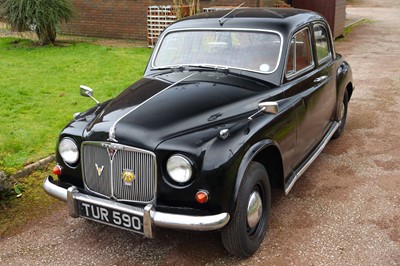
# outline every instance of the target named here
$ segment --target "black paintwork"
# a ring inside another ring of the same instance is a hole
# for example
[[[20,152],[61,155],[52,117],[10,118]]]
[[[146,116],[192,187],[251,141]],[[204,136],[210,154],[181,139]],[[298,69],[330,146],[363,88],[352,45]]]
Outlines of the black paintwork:
[[[353,90],[351,68],[340,56],[334,52],[332,39],[330,44],[333,51],[331,59],[321,65],[315,64],[313,68],[298,76],[288,79],[284,74],[289,41],[297,30],[306,27],[317,21],[328,27],[324,19],[316,13],[293,9],[245,9],[236,11],[225,19],[222,27],[218,20],[226,11],[201,14],[173,24],[166,31],[190,28],[229,28],[264,29],[279,32],[283,38],[283,52],[277,71],[269,75],[243,71],[223,71],[191,68],[182,70],[152,70],[151,60],[145,72],[145,77],[132,85],[115,98],[87,111],[66,126],[60,135],[60,139],[66,136],[73,138],[79,145],[84,141],[107,141],[110,129],[117,119],[123,116],[115,126],[116,138],[119,143],[151,151],[157,155],[158,180],[156,209],[175,213],[212,214],[228,211],[232,213],[245,169],[251,160],[257,160],[265,166],[271,179],[271,183],[284,189],[289,185],[295,172],[323,138],[338,116],[339,105],[347,88],[350,96]],[[169,156],[177,152],[185,155],[194,162],[194,177],[185,185],[176,184],[166,175],[165,164]],[[83,188],[80,164],[69,166],[64,163],[57,152],[57,161],[63,168],[63,173],[60,177],[61,181]],[[265,101],[275,101],[279,103],[279,114],[259,114],[249,123],[248,117],[257,112],[259,103]],[[210,192],[210,200],[202,205],[195,201],[194,196],[200,188]],[[228,128],[230,132],[228,139],[219,138],[219,131]],[[316,84],[313,79],[327,74],[327,80]],[[182,82],[172,85],[185,78]]]

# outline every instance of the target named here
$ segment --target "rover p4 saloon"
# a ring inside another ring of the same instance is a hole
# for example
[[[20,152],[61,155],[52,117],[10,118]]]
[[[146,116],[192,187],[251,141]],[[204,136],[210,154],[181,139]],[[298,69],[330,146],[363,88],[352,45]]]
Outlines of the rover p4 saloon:
[[[227,251],[238,257],[248,257],[257,251],[265,236],[271,209],[271,188],[278,188],[287,194],[298,179],[321,152],[330,139],[339,137],[345,128],[348,106],[354,88],[351,68],[335,50],[330,28],[325,19],[317,13],[295,9],[264,9],[241,8],[200,14],[174,23],[161,34],[146,68],[143,77],[114,98],[100,104],[94,97],[93,90],[81,85],[81,94],[92,98],[98,103],[85,112],[76,114],[71,122],[62,130],[57,144],[56,157],[57,163],[53,170],[57,178],[50,176],[44,181],[44,189],[50,195],[66,202],[71,216],[84,218],[135,232],[150,238],[154,237],[156,228],[196,231],[220,231],[223,244]]]

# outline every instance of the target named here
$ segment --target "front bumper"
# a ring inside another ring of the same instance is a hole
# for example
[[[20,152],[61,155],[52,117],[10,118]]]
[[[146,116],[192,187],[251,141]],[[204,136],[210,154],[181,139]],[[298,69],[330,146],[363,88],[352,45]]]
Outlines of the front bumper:
[[[44,182],[43,187],[47,194],[68,203],[69,212],[72,217],[79,217],[79,211],[77,205],[78,200],[92,203],[106,208],[115,209],[134,214],[143,218],[144,235],[149,238],[153,238],[154,234],[154,227],[158,227],[182,230],[201,231],[209,231],[221,229],[228,223],[230,216],[228,213],[222,213],[214,215],[204,216],[194,216],[177,214],[173,214],[156,211],[153,205],[151,204],[146,205],[143,209],[125,204],[88,195],[79,192],[77,188],[73,186],[66,188],[60,186],[56,184],[51,176],[48,176]]]

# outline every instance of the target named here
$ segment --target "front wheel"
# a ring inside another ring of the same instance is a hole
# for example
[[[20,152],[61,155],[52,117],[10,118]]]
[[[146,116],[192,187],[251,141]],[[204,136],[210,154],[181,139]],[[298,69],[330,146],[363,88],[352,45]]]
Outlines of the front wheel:
[[[231,220],[221,233],[224,246],[227,251],[235,256],[245,258],[250,256],[256,252],[263,240],[266,232],[270,210],[271,202],[271,193],[269,180],[267,172],[264,166],[257,162],[251,162],[246,171],[238,196],[235,212],[232,217]]]
[[[341,136],[344,130],[346,123],[347,118],[348,102],[348,92],[346,89],[345,91],[343,99],[343,100],[340,105],[340,107],[339,120],[341,124],[340,125],[337,129],[335,133],[333,134],[332,138],[335,139]]]

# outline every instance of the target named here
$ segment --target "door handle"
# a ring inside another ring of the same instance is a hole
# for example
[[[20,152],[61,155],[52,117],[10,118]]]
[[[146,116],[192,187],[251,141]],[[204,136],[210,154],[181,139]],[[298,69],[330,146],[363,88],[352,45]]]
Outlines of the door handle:
[[[328,78],[329,77],[325,75],[320,77],[319,77],[315,79],[314,80],[315,83],[321,82],[322,81]]]

